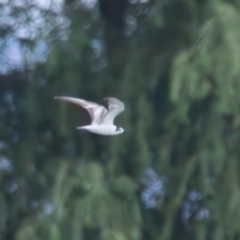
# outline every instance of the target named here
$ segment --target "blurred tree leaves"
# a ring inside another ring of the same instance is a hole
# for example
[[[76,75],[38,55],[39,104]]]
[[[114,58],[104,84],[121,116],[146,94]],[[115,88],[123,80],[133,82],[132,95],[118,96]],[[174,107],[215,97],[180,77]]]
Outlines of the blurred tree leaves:
[[[74,239],[108,240],[169,239],[236,239],[240,238],[239,223],[240,216],[239,165],[239,85],[239,27],[240,21],[238,1],[199,1],[195,0],[139,1],[128,1],[99,0],[99,2],[79,1],[52,2],[47,5],[26,1],[19,5],[13,1],[1,2],[0,10],[5,18],[0,22],[1,36],[0,113],[0,237],[5,240],[12,239]],[[83,125],[90,121],[88,114],[82,109],[52,100],[55,95],[66,95],[84,98],[104,104],[103,97],[114,96],[125,102],[126,110],[116,120],[116,124],[123,126],[126,130],[124,134],[117,137],[107,137],[76,131],[76,126]]]

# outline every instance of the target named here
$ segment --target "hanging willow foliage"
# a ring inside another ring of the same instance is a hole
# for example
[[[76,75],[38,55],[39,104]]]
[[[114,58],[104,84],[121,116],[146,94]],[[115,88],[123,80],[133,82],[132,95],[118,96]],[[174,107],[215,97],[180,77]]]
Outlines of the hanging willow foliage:
[[[89,6],[83,1],[65,1],[62,11],[58,12],[59,21],[65,22],[53,28],[53,19],[50,25],[47,20],[56,15],[46,10],[41,17],[45,24],[38,34],[29,39],[30,48],[25,48],[27,57],[42,40],[48,48],[44,60],[30,65],[27,59],[20,69],[6,70],[0,76],[0,214],[0,239],[31,240],[58,240],[62,239],[77,240],[141,240],[197,239],[235,240],[240,238],[240,200],[239,171],[240,79],[240,27],[239,1],[222,1],[170,0],[158,2],[124,1],[116,7],[113,1],[99,0],[99,5]],[[90,120],[87,112],[75,106],[57,102],[52,99],[56,94],[82,98],[104,104],[103,98],[113,96],[123,100],[126,110],[116,118],[116,124],[125,128],[124,134],[114,137],[106,137],[76,130],[77,126],[87,124]],[[8,28],[0,22],[0,27],[5,30],[4,41],[18,28]],[[19,19],[14,10],[13,19]],[[10,8],[16,10],[14,5],[10,2]]]

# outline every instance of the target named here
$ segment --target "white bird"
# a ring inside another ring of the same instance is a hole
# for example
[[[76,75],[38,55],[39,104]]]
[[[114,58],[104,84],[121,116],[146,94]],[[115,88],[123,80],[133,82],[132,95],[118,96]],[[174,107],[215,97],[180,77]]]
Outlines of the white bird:
[[[79,105],[87,110],[88,110],[92,120],[91,125],[81,126],[82,127],[77,127],[77,129],[85,129],[93,133],[99,134],[102,135],[116,135],[120,134],[124,132],[124,128],[114,125],[114,118],[119,114],[124,111],[124,104],[119,100],[112,97],[106,98],[104,99],[108,101],[108,110],[103,106],[98,104],[81,99],[69,97],[60,96],[58,97],[54,97],[54,99],[68,102]]]

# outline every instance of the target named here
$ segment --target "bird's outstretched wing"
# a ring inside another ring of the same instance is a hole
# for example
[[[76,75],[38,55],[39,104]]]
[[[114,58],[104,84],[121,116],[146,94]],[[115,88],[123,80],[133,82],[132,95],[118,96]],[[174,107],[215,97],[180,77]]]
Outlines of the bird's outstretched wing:
[[[115,117],[122,112],[123,112],[125,107],[124,106],[123,102],[122,102],[116,98],[110,97],[104,99],[108,101],[108,112],[102,120],[101,124],[113,124],[114,120]]]
[[[107,114],[107,110],[105,107],[98,104],[81,99],[69,97],[60,96],[58,97],[54,97],[54,99],[63,101],[71,103],[76,104],[86,109],[89,113],[91,117],[92,123],[90,124],[95,125],[99,124],[102,122],[102,118]]]

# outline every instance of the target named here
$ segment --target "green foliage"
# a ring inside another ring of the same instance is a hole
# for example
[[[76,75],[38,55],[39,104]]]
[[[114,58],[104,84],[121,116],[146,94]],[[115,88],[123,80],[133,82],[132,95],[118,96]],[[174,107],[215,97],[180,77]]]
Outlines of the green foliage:
[[[176,1],[168,0],[163,2],[129,3],[112,14],[112,1],[99,1],[100,7],[87,8],[83,2],[65,1],[62,12],[45,11],[39,6],[33,6],[40,9],[42,21],[47,23],[32,38],[28,37],[24,42],[25,56],[20,69],[12,68],[3,71],[0,76],[0,187],[0,239],[30,240],[58,240],[62,239],[77,240],[130,240],[149,239],[153,240],[186,239],[206,240],[240,239],[240,209],[239,136],[240,116],[239,108],[240,98],[240,41],[239,28],[240,24],[239,1],[204,1],[188,0]],[[102,98],[112,96],[120,98],[125,104],[126,109],[116,120],[116,124],[125,127],[124,134],[114,137],[106,137],[76,130],[77,126],[86,124],[90,120],[87,112],[75,106],[54,101],[53,97],[58,95],[78,97],[104,104]],[[16,26],[9,28],[0,23],[5,51],[6,43],[11,35],[24,46]],[[38,45],[43,40],[47,46],[44,60],[30,63],[29,56],[35,53]],[[26,8],[21,8],[18,16],[13,2],[8,3],[13,12],[12,16],[16,22],[31,4],[26,1]],[[30,31],[31,16],[30,11],[23,24]],[[125,29],[120,28],[117,21],[126,18]],[[4,58],[0,56],[1,63]]]

